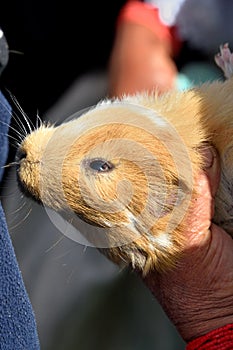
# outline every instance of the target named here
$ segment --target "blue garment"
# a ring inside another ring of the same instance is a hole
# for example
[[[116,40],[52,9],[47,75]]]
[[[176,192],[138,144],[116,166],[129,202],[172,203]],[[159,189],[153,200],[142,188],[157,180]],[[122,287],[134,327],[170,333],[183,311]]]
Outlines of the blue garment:
[[[35,319],[31,304],[27,294],[14,251],[7,227],[4,212],[0,203],[0,350],[36,350],[40,348],[37,332]],[[2,167],[6,162],[8,151],[8,139],[7,135],[8,131],[8,126],[10,122],[11,112],[10,106],[1,92],[0,93],[0,180],[2,179],[3,171]]]

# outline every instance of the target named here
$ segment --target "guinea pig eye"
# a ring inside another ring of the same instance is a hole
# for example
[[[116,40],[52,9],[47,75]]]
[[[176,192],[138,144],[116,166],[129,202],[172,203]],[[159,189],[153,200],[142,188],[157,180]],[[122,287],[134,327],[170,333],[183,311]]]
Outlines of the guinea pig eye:
[[[100,159],[96,159],[89,162],[89,165],[91,169],[96,171],[99,172],[107,172],[111,171],[114,167],[113,164],[105,160]]]

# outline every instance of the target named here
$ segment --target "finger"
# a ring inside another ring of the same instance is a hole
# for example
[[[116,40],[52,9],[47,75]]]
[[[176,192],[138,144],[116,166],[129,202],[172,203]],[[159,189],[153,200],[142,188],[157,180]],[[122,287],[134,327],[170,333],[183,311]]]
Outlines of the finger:
[[[186,220],[186,229],[184,233],[185,239],[186,237],[184,250],[189,249],[194,246],[206,244],[210,239],[210,233],[209,229],[211,224],[211,221],[214,215],[214,196],[216,193],[219,183],[220,177],[220,173],[219,158],[217,153],[213,147],[209,145],[205,145],[200,151],[201,151],[203,158],[204,163],[203,168],[197,175],[195,181],[195,191],[192,198],[192,204],[188,213]]]

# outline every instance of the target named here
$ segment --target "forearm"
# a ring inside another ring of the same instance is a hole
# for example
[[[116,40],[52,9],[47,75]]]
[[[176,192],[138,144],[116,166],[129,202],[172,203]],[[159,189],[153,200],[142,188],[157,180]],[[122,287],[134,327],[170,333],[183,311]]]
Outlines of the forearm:
[[[125,22],[132,23],[142,26],[150,30],[154,37],[161,42],[164,47],[171,56],[176,55],[180,49],[181,45],[181,41],[176,30],[176,27],[167,25],[161,21],[161,19],[158,8],[147,3],[135,0],[128,0],[121,10],[117,22],[117,27]]]
[[[109,92],[110,96],[120,96],[123,94],[131,94],[142,91],[153,91],[155,88],[160,94],[174,87],[177,75],[177,68],[173,59],[178,46],[175,46],[178,42],[172,34],[171,29],[160,22],[158,12],[156,9],[139,1],[129,1],[123,8],[119,15],[116,30],[116,34],[114,43],[109,62]]]

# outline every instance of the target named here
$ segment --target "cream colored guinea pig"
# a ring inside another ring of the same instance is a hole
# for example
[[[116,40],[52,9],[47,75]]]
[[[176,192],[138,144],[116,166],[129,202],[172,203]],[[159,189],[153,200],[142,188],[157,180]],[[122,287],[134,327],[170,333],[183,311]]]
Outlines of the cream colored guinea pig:
[[[62,214],[68,210],[88,224],[97,228],[96,234],[87,235],[87,239],[117,264],[129,265],[145,274],[152,269],[162,270],[172,265],[181,253],[187,229],[185,223],[195,196],[194,178],[203,164],[200,149],[212,143],[220,153],[222,172],[222,176],[216,199],[216,207],[214,221],[232,234],[233,207],[232,186],[233,182],[231,154],[233,145],[233,78],[226,81],[208,84],[183,92],[174,91],[159,97],[155,94],[140,94],[102,102],[81,116],[58,126],[42,125],[26,137],[21,144],[17,153],[17,172],[20,185],[23,191],[46,206]]]

